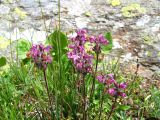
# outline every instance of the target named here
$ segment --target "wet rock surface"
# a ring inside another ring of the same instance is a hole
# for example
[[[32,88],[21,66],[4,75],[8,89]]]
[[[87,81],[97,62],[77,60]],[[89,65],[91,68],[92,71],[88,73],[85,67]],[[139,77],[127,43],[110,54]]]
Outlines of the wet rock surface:
[[[92,34],[104,33],[108,31],[112,32],[114,48],[110,55],[105,57],[119,57],[120,55],[122,63],[130,62],[135,65],[138,58],[139,62],[144,69],[139,73],[144,77],[150,78],[156,75],[156,79],[160,79],[160,7],[160,0],[121,0],[117,3],[115,3],[111,0],[61,0],[61,29],[67,33],[74,30],[78,28],[87,28],[90,32]],[[40,42],[45,40],[47,33],[44,31],[51,32],[55,28],[58,23],[58,0],[40,0],[1,0],[0,4],[0,42],[4,42],[5,46],[0,45],[0,56],[5,55],[10,53],[8,51],[6,54],[6,48],[9,51],[8,43],[9,39],[16,40],[22,38],[26,39],[35,43]],[[2,37],[5,41],[1,41]]]

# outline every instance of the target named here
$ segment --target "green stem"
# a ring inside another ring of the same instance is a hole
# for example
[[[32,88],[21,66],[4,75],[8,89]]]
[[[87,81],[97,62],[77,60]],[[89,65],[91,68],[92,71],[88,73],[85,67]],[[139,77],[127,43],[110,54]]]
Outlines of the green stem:
[[[19,58],[18,55],[19,57],[18,46],[17,33],[17,28],[16,31],[16,55],[17,65],[19,62]]]
[[[103,104],[103,100],[105,92],[104,90],[101,97],[101,98],[99,110],[99,120],[101,119],[102,110]]]
[[[136,70],[134,76],[134,77],[130,84],[131,86],[130,85],[128,89],[131,90],[131,93],[132,91],[131,87],[132,89],[132,85],[134,85],[134,83],[136,80],[138,76],[139,67],[138,58],[137,61],[137,65]]]
[[[45,82],[45,86],[47,91],[49,103],[49,107],[51,107],[52,103],[51,105],[51,99],[49,93],[49,89],[47,80],[46,75],[46,70],[43,70],[44,78]]]
[[[58,0],[58,16],[59,20],[58,29],[56,29],[57,34],[56,35],[57,46],[58,56],[57,54],[58,60],[58,72],[59,70],[58,75],[58,80],[56,88],[57,87],[58,87],[56,93],[56,119],[59,120],[60,118],[60,106],[59,108],[60,104],[60,102],[62,106],[63,103],[61,102],[63,102],[61,98],[62,98],[61,95],[60,96],[57,92],[58,90],[62,91],[63,87],[62,85],[63,85],[62,81],[63,83],[62,76],[62,71],[61,56],[61,49],[60,34],[60,0]]]
[[[58,16],[59,20],[58,29],[58,39],[57,43],[59,44],[57,44],[58,50],[58,56],[59,70],[59,79],[63,78],[62,77],[62,72],[61,59],[61,47],[60,36],[60,32],[61,28],[60,23],[61,16],[60,15],[60,0],[58,0]]]
[[[87,119],[86,116],[87,118],[86,113],[86,93],[87,95],[86,91],[85,80],[85,76],[84,74],[82,79],[83,83],[83,120],[85,120]]]
[[[9,39],[10,43],[10,55],[11,63],[13,63],[13,58],[12,49],[12,45],[11,34],[10,35],[10,41]],[[11,66],[10,65],[10,67],[11,67]]]
[[[90,96],[90,100],[92,101],[95,89],[95,82],[97,73],[98,63],[99,58],[99,54],[96,54],[96,64],[94,76],[93,80],[92,85]]]
[[[109,111],[109,115],[107,119],[105,120],[110,120],[110,118],[112,115],[112,114],[114,111],[115,106],[117,102],[117,97],[115,97],[115,99],[110,112]]]

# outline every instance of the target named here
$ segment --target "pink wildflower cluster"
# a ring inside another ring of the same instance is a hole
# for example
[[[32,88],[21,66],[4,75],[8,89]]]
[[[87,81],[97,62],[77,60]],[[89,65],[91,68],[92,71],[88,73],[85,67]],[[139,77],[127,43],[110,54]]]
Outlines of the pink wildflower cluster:
[[[38,44],[40,45],[33,45],[30,50],[27,54],[28,59],[29,58],[32,58],[32,62],[34,62],[34,63],[38,68],[42,69],[46,69],[47,65],[47,64],[52,62],[52,58],[50,54],[51,48],[53,47],[49,46],[46,46],[46,47],[42,44]]]
[[[69,46],[70,50],[71,49],[68,53],[68,57],[73,63],[77,71],[84,74],[90,73],[92,70],[92,62],[93,56],[89,54],[85,51],[85,44],[88,40],[87,38],[87,34],[86,30],[78,30],[76,31],[77,35],[75,37],[71,38],[71,42],[72,42]]]
[[[106,45],[108,42],[104,37],[103,35],[99,35],[98,37],[92,36],[91,37],[87,35],[87,31],[85,30],[77,30],[76,32],[76,36],[71,38],[71,42],[72,42],[69,46],[70,50],[71,49],[68,53],[68,58],[71,60],[75,67],[78,72],[79,70],[79,72],[84,74],[89,73],[92,71],[92,65],[93,55],[89,54],[85,51],[85,46],[86,42],[89,42],[95,44],[94,48],[93,49],[96,53],[100,53],[101,49],[101,45]]]
[[[126,94],[122,91],[126,89],[127,85],[125,82],[123,82],[119,84],[115,81],[113,74],[109,74],[107,75],[103,75],[97,76],[97,80],[101,83],[105,84],[106,86],[106,92],[112,96],[116,97],[121,96],[122,97],[126,97]]]

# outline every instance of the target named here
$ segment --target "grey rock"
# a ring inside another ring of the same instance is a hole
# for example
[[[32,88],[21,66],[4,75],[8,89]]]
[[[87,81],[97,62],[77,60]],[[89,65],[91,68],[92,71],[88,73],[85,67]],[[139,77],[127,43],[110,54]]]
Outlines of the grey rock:
[[[79,17],[75,18],[75,19],[77,27],[78,28],[82,29],[83,28],[87,28],[87,24],[88,24],[90,20],[88,18],[82,17]]]
[[[0,4],[0,14],[5,15],[3,14],[8,14],[10,12],[10,8],[2,4],[1,6]]]
[[[122,22],[115,22],[114,25],[113,29],[117,29],[125,26],[126,25]]]
[[[136,23],[137,26],[143,26],[150,21],[151,17],[147,15],[145,15],[139,19]]]
[[[160,72],[160,68],[158,66],[154,65],[153,66],[149,68],[153,71]]]
[[[68,11],[68,14],[71,15],[79,16],[86,12],[88,12],[90,8],[90,4],[91,0],[73,0],[67,1],[69,0],[64,0],[60,2],[64,3],[62,4],[62,8],[63,6],[67,7]]]

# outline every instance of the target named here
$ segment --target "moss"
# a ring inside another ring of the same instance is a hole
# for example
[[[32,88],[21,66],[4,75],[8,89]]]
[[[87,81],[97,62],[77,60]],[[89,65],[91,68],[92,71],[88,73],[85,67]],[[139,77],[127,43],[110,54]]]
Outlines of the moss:
[[[134,3],[135,4],[130,4],[130,5],[122,8],[121,11],[123,16],[126,17],[133,17],[137,16],[141,14],[143,14],[147,11],[146,10],[145,8],[140,6],[140,4]]]
[[[121,4],[120,0],[109,0],[109,3],[113,6],[119,6]]]
[[[10,43],[10,41],[2,36],[0,36],[0,41],[1,45],[0,43],[0,49],[6,49],[7,47]]]
[[[16,8],[15,8],[14,12],[21,18],[19,19],[24,19],[27,15],[27,13],[26,12],[21,10],[22,9]]]

